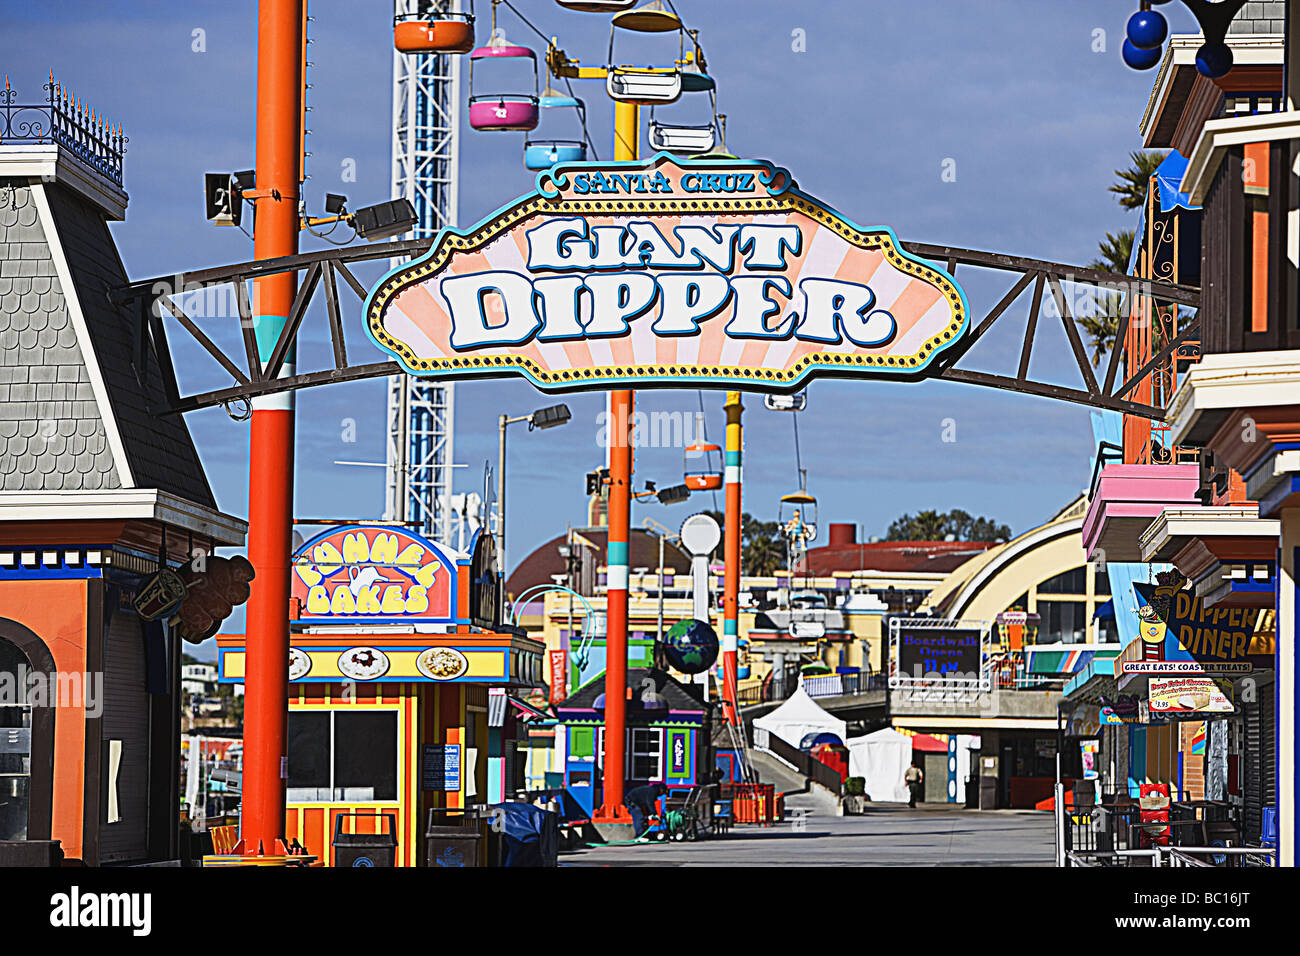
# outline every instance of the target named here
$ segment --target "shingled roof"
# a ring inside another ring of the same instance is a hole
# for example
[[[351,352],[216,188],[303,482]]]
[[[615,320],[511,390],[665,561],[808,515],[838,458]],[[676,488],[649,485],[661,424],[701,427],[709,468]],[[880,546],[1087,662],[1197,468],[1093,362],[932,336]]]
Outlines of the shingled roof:
[[[131,320],[109,303],[107,291],[128,281],[102,209],[65,185],[13,177],[0,178],[0,491],[81,491],[127,488],[160,489],[210,508],[216,504],[186,424],[181,417],[156,414],[165,405],[157,362],[149,349],[137,350]],[[137,377],[136,362],[144,364]]]

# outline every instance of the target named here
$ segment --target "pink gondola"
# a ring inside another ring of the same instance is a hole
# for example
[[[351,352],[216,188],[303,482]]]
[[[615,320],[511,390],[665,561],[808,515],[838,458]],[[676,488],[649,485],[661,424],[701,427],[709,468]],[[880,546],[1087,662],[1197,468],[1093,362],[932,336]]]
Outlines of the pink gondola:
[[[487,44],[470,52],[470,75],[469,122],[473,129],[485,131],[532,131],[539,124],[539,83],[536,52],[527,47],[510,44],[499,29],[494,31]],[[531,93],[501,93],[481,94],[475,92],[475,65],[479,60],[528,59],[532,64],[535,90]]]

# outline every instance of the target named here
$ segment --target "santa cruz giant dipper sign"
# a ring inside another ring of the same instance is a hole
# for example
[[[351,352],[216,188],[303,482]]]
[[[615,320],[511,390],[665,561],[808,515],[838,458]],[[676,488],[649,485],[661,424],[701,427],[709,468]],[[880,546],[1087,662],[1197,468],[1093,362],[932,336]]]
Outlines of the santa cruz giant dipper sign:
[[[425,255],[389,273],[373,288],[366,305],[367,328],[373,340],[415,375],[453,377],[521,375],[542,389],[713,385],[768,390],[795,389],[817,374],[920,377],[943,350],[958,342],[969,324],[966,295],[946,271],[904,252],[889,228],[860,228],[796,188],[788,171],[761,161],[682,160],[662,153],[647,163],[564,163],[538,176],[538,188],[468,230],[443,230]]]

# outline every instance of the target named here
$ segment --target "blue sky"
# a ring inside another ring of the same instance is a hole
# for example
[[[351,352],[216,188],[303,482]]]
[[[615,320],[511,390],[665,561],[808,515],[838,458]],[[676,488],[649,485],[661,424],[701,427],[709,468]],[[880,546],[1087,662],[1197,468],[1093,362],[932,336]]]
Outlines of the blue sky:
[[[1155,74],[1128,71],[1118,55],[1134,0],[815,0],[675,0],[688,25],[700,30],[734,153],[773,159],[792,170],[801,187],[863,225],[890,225],[901,238],[1085,264],[1104,233],[1133,225],[1106,190],[1130,150],[1141,147],[1137,126]],[[254,166],[256,2],[10,2],[6,11],[4,70],[25,101],[38,100],[49,69],[130,136],[125,168],[129,215],[112,229],[130,276],[141,278],[251,259],[251,243],[237,230],[212,227],[203,220],[202,174]],[[914,384],[836,382],[814,383],[799,429],[809,488],[821,501],[821,520],[855,522],[871,537],[902,512],[959,507],[1026,530],[1068,502],[1088,482],[1092,439],[1086,408],[942,381]],[[376,0],[313,0],[308,202],[319,211],[325,191],[347,193],[352,207],[389,198],[392,5]],[[342,518],[380,517],[383,509],[383,469],[336,466],[335,460],[383,460],[384,384],[373,381],[306,390],[298,395],[297,513]],[[543,433],[511,432],[509,561],[586,517],[582,475],[604,460],[597,438],[600,395],[566,397],[574,416],[568,427]],[[458,385],[455,451],[458,491],[481,487],[484,461],[496,459],[496,415],[521,413],[554,401],[519,381]],[[471,224],[533,185],[522,164],[522,135],[465,132],[461,155],[461,224]],[[758,395],[747,400],[745,510],[774,519],[779,496],[797,485],[790,416],[765,411]],[[246,515],[248,427],[217,409],[190,414],[188,422],[223,510]],[[604,62],[609,39],[605,18],[566,11],[550,0],[514,0],[523,13],[584,63]],[[970,354],[968,367],[1006,372],[1018,353],[1026,306]],[[1057,336],[1041,339],[1032,369],[1073,385],[1068,345],[1058,323],[1046,323]],[[638,480],[680,481],[681,450],[649,448],[639,456]],[[221,375],[201,353],[177,351],[182,388],[218,387]],[[611,111],[598,85],[581,85],[596,145],[607,158]],[[695,391],[639,392],[641,408],[693,412],[700,401]],[[663,59],[674,45],[663,37],[630,38],[616,52],[620,61]],[[978,315],[1001,296],[1011,279],[969,279],[958,271]],[[648,516],[675,527],[707,494],[684,506],[636,506],[634,522]],[[325,362],[328,347],[317,316],[298,363]],[[711,438],[722,438],[721,395],[703,394]],[[357,306],[345,318],[354,355],[367,352]],[[1181,4],[1167,4],[1172,32],[1193,32],[1193,21]],[[502,22],[514,42],[540,43],[503,7]],[[214,321],[211,335],[232,343],[236,331]],[[942,441],[946,419],[955,422],[956,442]],[[795,30],[804,31],[806,53],[792,50]],[[944,161],[955,161],[956,181],[943,181]],[[357,423],[355,443],[343,441],[349,418]],[[676,117],[703,120],[681,103]],[[1105,53],[1094,52],[1099,30],[1105,31]],[[357,181],[340,179],[350,159]]]

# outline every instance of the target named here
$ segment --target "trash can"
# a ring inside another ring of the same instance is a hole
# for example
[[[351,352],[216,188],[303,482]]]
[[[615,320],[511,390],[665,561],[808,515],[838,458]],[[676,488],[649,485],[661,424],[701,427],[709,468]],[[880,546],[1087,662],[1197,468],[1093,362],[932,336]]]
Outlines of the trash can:
[[[375,812],[355,812],[338,814],[332,843],[334,867],[394,867],[396,863],[397,840],[395,814]],[[345,817],[359,818],[368,817],[387,820],[387,832],[365,833],[342,833],[342,825]]]
[[[6,868],[17,867],[30,867],[43,868],[62,867],[64,857],[60,840],[23,840],[21,841],[0,841],[0,867]]]
[[[476,816],[464,816],[461,824],[439,824],[438,809],[430,809],[426,832],[426,865],[430,867],[458,868],[480,866],[480,842],[483,838],[481,820]]]

